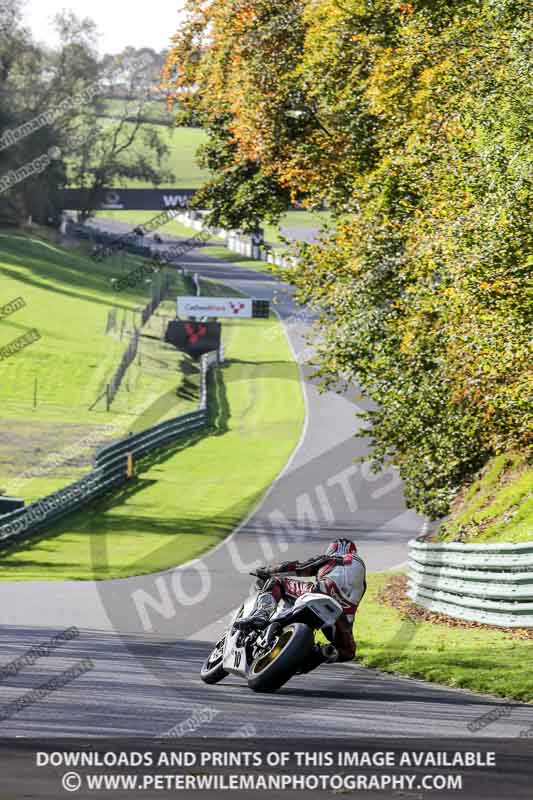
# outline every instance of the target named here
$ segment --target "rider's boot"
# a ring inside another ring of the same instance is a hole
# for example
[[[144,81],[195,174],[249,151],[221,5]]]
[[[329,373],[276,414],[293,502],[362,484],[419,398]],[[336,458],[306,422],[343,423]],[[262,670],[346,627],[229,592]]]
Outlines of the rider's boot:
[[[256,607],[249,616],[239,619],[235,624],[236,627],[244,631],[254,629],[263,629],[268,623],[277,606],[277,604],[273,596],[270,592],[265,592],[258,597]]]
[[[270,614],[266,611],[262,609],[255,609],[249,616],[241,618],[235,622],[235,627],[243,631],[253,630],[254,628],[259,629],[266,627],[270,618]]]

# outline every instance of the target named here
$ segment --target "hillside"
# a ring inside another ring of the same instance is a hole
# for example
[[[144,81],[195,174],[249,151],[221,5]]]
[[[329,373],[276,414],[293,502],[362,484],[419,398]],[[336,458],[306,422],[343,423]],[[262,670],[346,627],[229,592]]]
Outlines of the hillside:
[[[531,541],[533,537],[533,468],[530,461],[522,454],[508,453],[494,457],[476,477],[473,481],[462,490],[452,506],[450,516],[440,528],[438,538],[443,541],[459,541],[471,543],[482,542],[510,542]]]
[[[27,499],[42,495],[76,476],[89,460],[90,452],[83,448],[76,457],[46,476],[20,480],[22,473],[42,461],[47,455],[89,438],[97,442],[106,441],[111,427],[114,438],[138,424],[151,425],[171,409],[177,413],[188,408],[189,402],[176,396],[183,379],[178,369],[182,358],[172,349],[155,340],[142,339],[138,358],[128,371],[110,411],[106,412],[104,400],[97,402],[127,347],[134,320],[140,325],[138,310],[150,300],[151,284],[144,282],[133,290],[117,293],[112,290],[110,279],[135,268],[139,260],[130,256],[113,256],[103,263],[96,263],[88,257],[86,246],[71,242],[68,248],[52,242],[45,233],[27,234],[4,232],[0,234],[0,306],[22,297],[23,308],[0,318],[0,347],[4,347],[29,330],[36,329],[40,338],[25,349],[0,361],[0,489],[8,493],[22,493]],[[151,322],[151,334],[160,334],[163,321],[157,315]],[[158,310],[159,315],[173,314],[173,304],[170,300]],[[167,408],[162,408],[160,398],[168,396]],[[177,293],[181,279],[176,276],[174,286]]]

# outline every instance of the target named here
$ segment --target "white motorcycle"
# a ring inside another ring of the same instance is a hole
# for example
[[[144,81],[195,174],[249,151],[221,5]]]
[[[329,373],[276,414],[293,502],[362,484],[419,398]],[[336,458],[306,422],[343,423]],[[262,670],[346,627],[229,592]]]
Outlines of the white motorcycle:
[[[255,607],[258,592],[244,603],[236,614],[224,636],[219,640],[201,668],[201,679],[208,684],[216,684],[231,673],[245,679],[254,692],[275,692],[297,673],[307,672],[306,665],[315,646],[315,632],[321,630],[326,632],[333,627],[343,611],[341,605],[333,598],[324,594],[311,592],[298,597],[291,606],[282,601],[263,630],[242,631],[235,625],[240,618],[249,616]]]

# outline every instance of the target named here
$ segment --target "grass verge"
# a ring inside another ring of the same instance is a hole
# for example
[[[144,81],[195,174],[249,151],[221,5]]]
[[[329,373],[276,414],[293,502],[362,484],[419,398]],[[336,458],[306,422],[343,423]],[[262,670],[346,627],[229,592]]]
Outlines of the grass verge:
[[[500,631],[483,628],[450,627],[446,625],[413,620],[395,609],[378,601],[378,595],[390,580],[393,573],[379,573],[368,576],[368,590],[356,617],[355,632],[358,645],[358,658],[363,665],[390,673],[409,676],[455,687],[477,691],[533,703],[533,640],[515,639]]]
[[[216,245],[205,248],[200,248],[197,253],[210,257],[216,258],[223,262],[229,263],[248,270],[269,274],[268,263],[260,261],[232,252],[222,245]]]
[[[533,468],[524,453],[504,453],[491,459],[473,482],[460,493],[454,504],[449,518],[443,523],[438,532],[438,539],[442,541],[462,541],[471,543],[492,542],[505,542],[510,543],[533,541]]]
[[[227,365],[212,378],[211,434],[191,437],[139,464],[137,479],[120,492],[71,516],[55,528],[55,533],[8,552],[0,558],[0,580],[106,579],[151,573],[177,565],[198,556],[218,543],[251,511],[286,463],[298,440],[304,417],[304,407],[298,371],[282,328],[275,318],[267,320],[228,320],[224,325]]]

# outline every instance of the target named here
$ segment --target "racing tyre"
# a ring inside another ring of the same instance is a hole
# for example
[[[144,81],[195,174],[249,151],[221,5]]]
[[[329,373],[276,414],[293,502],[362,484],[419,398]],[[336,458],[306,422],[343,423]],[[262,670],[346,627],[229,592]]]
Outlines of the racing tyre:
[[[222,665],[225,638],[218,642],[213,650],[202,666],[200,674],[201,679],[207,684],[216,684],[225,678],[228,674]]]
[[[285,627],[273,643],[271,648],[257,657],[251,664],[248,680],[249,687],[256,692],[275,692],[280,688],[294,675],[309,656],[314,645],[314,637],[313,632],[306,624],[294,623]]]

